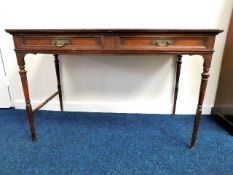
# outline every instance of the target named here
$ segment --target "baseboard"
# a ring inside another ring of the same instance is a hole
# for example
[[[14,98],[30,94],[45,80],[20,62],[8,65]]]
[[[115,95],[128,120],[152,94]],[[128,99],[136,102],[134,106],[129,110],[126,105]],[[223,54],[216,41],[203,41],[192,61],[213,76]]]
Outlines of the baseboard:
[[[172,112],[172,104],[170,105],[166,105],[147,103],[128,103],[130,102],[123,103],[95,102],[80,102],[68,101],[64,101],[64,111],[71,111],[92,112],[102,112],[123,113],[135,113],[156,114],[171,114]],[[196,110],[196,109],[195,105],[186,106],[187,106],[181,108],[177,106],[177,110],[176,114],[195,114]],[[42,108],[42,110],[60,111],[59,102],[57,101],[51,101]],[[15,100],[14,102],[16,110],[17,109],[25,109],[25,102],[22,100]],[[211,106],[203,106],[203,114],[210,114],[211,110]],[[31,103],[33,108],[34,108],[42,102],[43,101],[32,101]]]

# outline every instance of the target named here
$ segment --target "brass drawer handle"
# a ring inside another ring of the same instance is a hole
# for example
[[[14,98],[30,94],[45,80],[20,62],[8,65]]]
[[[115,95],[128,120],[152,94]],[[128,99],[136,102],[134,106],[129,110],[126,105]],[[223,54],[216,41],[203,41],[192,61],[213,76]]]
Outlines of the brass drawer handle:
[[[71,43],[70,42],[69,40],[54,40],[53,39],[52,44],[57,47],[62,47]]]
[[[163,47],[166,46],[167,46],[171,45],[175,42],[171,40],[156,40],[152,42],[154,43],[152,44]]]

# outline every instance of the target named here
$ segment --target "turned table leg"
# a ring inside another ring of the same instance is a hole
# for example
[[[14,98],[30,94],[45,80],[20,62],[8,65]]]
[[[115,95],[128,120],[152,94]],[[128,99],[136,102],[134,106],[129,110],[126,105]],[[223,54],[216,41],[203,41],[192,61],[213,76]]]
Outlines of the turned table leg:
[[[57,79],[57,86],[59,94],[60,108],[62,112],[63,110],[63,105],[62,94],[61,85],[60,76],[59,61],[58,56],[56,53],[54,56],[55,60],[54,58],[55,66],[56,73]]]
[[[30,128],[31,132],[32,141],[35,141],[36,137],[35,129],[34,124],[33,113],[30,101],[29,91],[27,77],[27,71],[25,69],[25,59],[24,61],[25,54],[20,53],[16,53],[18,65],[19,67],[19,72],[23,89],[25,99],[26,107],[27,114]]]
[[[173,110],[173,115],[175,115],[176,109],[176,105],[177,99],[179,88],[179,81],[181,68],[182,60],[182,55],[178,55],[177,58],[176,74],[175,89],[174,93]]]
[[[199,97],[196,113],[194,124],[193,132],[192,137],[191,144],[191,148],[194,148],[197,136],[198,129],[202,115],[202,107],[206,90],[208,80],[209,76],[210,76],[209,71],[211,65],[212,55],[203,55],[204,62],[203,67],[203,73],[200,75],[202,76],[200,88]]]

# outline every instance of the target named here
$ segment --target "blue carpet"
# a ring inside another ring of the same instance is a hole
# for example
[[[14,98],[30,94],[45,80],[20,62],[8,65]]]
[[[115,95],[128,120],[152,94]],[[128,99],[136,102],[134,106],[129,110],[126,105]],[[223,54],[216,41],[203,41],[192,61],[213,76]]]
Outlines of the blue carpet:
[[[35,115],[35,119],[37,135],[37,142],[33,145],[30,140],[30,135],[25,110],[3,109],[0,112],[0,175],[44,175],[48,174],[55,175],[158,175],[185,175],[189,174],[196,175],[233,175],[233,137],[227,133],[209,116],[204,117],[201,124],[195,150],[190,150],[189,147],[191,136],[194,116],[178,116],[174,117],[167,115],[124,114],[101,113],[61,112],[38,111]]]

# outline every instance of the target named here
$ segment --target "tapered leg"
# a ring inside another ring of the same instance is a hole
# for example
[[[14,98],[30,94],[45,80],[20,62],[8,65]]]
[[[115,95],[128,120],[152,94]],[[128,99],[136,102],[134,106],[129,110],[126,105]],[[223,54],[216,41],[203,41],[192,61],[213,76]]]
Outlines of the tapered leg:
[[[176,74],[176,78],[175,87],[173,103],[173,115],[175,115],[176,109],[176,105],[178,93],[179,87],[179,81],[181,68],[182,60],[182,55],[178,55],[177,58]]]
[[[202,107],[206,90],[208,80],[209,76],[210,76],[209,71],[211,65],[212,55],[203,55],[204,62],[203,67],[203,73],[200,75],[202,76],[200,88],[199,97],[197,108],[194,124],[193,132],[192,137],[191,144],[191,148],[194,148],[196,139],[197,138],[197,134],[200,122],[202,115]]]
[[[60,107],[61,111],[63,111],[63,106],[62,93],[61,86],[60,75],[59,62],[58,55],[56,54],[54,55],[55,61],[54,59],[56,72],[57,80],[57,86],[59,93]]]
[[[26,104],[26,108],[29,124],[31,132],[32,141],[35,141],[36,137],[35,129],[34,124],[33,114],[31,105],[30,100],[28,84],[27,77],[27,71],[25,69],[25,62],[24,60],[25,54],[20,53],[16,53],[18,65],[20,70],[19,71],[20,76],[22,84],[25,100]]]

